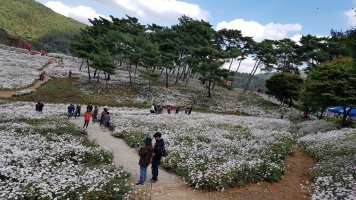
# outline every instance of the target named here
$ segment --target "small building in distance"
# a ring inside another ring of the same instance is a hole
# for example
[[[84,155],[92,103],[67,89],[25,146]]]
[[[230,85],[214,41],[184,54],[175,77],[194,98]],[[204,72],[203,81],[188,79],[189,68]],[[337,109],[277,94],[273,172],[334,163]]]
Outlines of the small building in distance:
[[[232,76],[225,78],[224,81],[224,85],[227,86],[232,86],[235,79],[233,78],[235,77],[230,77]]]

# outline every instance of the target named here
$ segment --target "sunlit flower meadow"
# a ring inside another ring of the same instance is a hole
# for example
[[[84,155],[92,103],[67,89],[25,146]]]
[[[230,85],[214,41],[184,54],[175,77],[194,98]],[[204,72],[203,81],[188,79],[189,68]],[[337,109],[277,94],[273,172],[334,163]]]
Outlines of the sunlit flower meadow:
[[[129,145],[134,146],[138,145],[146,135],[152,135],[156,131],[160,131],[163,135],[164,140],[168,143],[169,156],[163,159],[163,167],[168,170],[182,176],[187,183],[196,188],[207,190],[213,190],[235,186],[240,186],[249,183],[263,180],[276,181],[280,179],[284,169],[282,158],[289,153],[292,142],[292,136],[288,131],[290,126],[289,122],[284,120],[253,117],[245,117],[230,115],[225,115],[198,113],[187,115],[183,113],[175,114],[149,115],[147,110],[128,109],[115,109],[111,111],[114,113],[113,123],[115,127],[113,134],[117,137],[123,138]]]
[[[88,140],[86,132],[70,123],[66,120],[64,114],[66,109],[66,105],[45,105],[44,113],[36,113],[34,107],[34,103],[6,103],[0,105],[0,141],[2,141],[0,148],[0,199],[102,199],[106,198],[121,199],[129,190],[129,175],[125,172],[115,167],[112,163],[113,156],[111,152],[101,149],[94,143]]]

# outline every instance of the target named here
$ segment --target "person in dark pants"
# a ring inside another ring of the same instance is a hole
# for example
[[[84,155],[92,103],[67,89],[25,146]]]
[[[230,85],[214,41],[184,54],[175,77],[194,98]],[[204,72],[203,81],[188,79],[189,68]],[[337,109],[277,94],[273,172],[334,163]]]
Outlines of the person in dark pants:
[[[36,111],[40,113],[42,113],[44,105],[41,101],[38,101],[35,107],[36,107]]]
[[[194,106],[191,106],[188,111],[188,115],[190,115],[192,111],[193,107]]]
[[[87,107],[87,111],[88,109],[90,113],[91,111],[92,113],[93,107],[90,103]]]
[[[73,111],[74,113],[75,108],[73,104],[70,104],[67,109],[68,111],[68,118],[69,120],[71,116],[72,118],[73,114]]]
[[[97,120],[98,111],[98,107],[96,106],[95,105],[93,112],[92,113],[92,118],[94,124]]]
[[[153,150],[154,156],[153,154],[152,163],[152,176],[151,183],[153,183],[157,182],[158,178],[158,167],[160,163],[160,161],[163,155],[164,142],[162,138],[161,139],[161,134],[160,132],[156,132],[153,136],[156,142]]]
[[[74,115],[76,120],[77,116],[79,119],[81,111],[81,106],[78,104],[76,107]]]
[[[84,124],[83,128],[88,128],[88,125],[91,117],[91,113],[88,109],[87,111],[84,115]]]

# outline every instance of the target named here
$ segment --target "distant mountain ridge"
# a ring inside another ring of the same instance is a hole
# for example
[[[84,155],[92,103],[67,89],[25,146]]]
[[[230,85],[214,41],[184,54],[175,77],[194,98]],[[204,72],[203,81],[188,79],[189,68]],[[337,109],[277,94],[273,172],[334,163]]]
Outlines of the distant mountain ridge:
[[[68,53],[69,41],[74,35],[78,33],[80,29],[86,26],[86,25],[82,23],[61,15],[48,8],[42,4],[37,2],[34,0],[0,0],[0,29],[4,29],[9,34],[16,36],[20,36],[26,39],[27,41],[32,42],[35,48],[44,48],[51,51],[60,51]]]

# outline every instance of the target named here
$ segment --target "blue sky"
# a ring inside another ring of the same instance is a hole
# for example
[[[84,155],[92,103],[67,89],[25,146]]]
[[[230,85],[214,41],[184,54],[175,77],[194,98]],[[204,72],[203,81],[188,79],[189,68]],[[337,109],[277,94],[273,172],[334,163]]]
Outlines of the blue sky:
[[[116,0],[37,0],[58,13],[88,24],[87,18],[92,18],[100,16],[107,17],[110,15],[121,18],[126,14],[139,18],[140,22],[144,24],[156,23],[160,25],[170,26],[178,22],[177,18],[184,14],[193,18],[202,19],[210,22],[216,30],[224,28],[241,30],[244,35],[253,37],[256,41],[260,41],[264,39],[275,39],[290,38],[296,41],[303,35],[310,34],[318,36],[325,36],[329,35],[331,29],[342,30],[346,30],[356,26],[356,20],[354,8],[356,9],[356,0],[219,0]]]
[[[215,27],[222,21],[230,22],[235,19],[243,19],[246,21],[253,21],[263,25],[270,23],[281,24],[299,24],[302,26],[301,30],[295,32],[300,34],[329,35],[330,29],[345,30],[355,25],[355,20],[351,23],[345,13],[355,7],[356,9],[356,1],[352,0],[266,0],[223,0],[219,1],[215,0],[183,0],[179,1],[167,0],[56,0],[52,1],[44,0],[37,1],[44,4],[53,2],[60,3],[71,8],[82,6],[89,7],[95,10],[96,14],[106,16],[113,15],[116,17],[123,17],[125,13],[138,17],[142,23],[150,23],[154,22],[159,24],[170,25],[177,22],[174,17],[180,15],[166,13],[166,16],[161,16],[153,11],[148,11],[144,16],[124,7],[132,5],[133,9],[140,7],[145,11],[143,7],[147,5],[135,6],[141,2],[149,2],[154,9],[155,4],[159,4],[163,2],[181,2],[199,6],[200,10],[208,12],[205,20],[207,20]],[[180,13],[189,15],[190,9],[186,9],[187,10]],[[54,10],[60,12],[60,6],[54,6]],[[84,19],[77,18],[77,20],[83,21]],[[173,8],[167,8],[168,12]],[[200,15],[192,15],[195,17]]]

